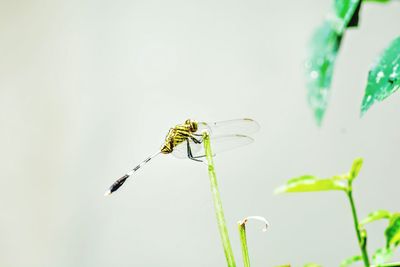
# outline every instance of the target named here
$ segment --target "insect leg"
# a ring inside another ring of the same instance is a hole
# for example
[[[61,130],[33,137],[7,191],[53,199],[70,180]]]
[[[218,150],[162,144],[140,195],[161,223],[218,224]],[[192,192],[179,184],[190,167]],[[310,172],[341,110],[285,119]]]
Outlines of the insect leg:
[[[195,161],[202,162],[202,161],[197,159],[194,157],[193,157],[191,149],[188,138],[186,141],[187,143],[187,150],[188,158]]]
[[[202,155],[200,156],[196,156],[192,158],[199,159],[197,158],[202,158],[206,157],[206,155]],[[215,156],[214,154],[213,156]]]
[[[204,141],[201,139],[199,140],[194,137],[195,136],[190,136],[190,139],[196,144],[200,144]]]

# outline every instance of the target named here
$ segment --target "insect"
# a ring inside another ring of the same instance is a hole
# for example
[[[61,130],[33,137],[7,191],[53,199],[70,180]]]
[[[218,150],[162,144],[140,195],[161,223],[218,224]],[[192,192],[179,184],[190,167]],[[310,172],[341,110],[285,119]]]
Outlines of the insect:
[[[257,131],[259,127],[258,123],[250,118],[230,120],[212,123],[198,122],[194,120],[188,119],[182,124],[177,125],[170,129],[161,148],[155,153],[147,158],[141,163],[113,183],[104,195],[110,195],[121,187],[129,177],[133,175],[135,172],[152,159],[161,154],[171,154],[178,158],[186,158],[198,162],[203,162],[205,154],[202,137],[202,132],[206,130],[210,134],[213,153],[217,153],[225,151],[251,143],[253,139],[246,135]]]

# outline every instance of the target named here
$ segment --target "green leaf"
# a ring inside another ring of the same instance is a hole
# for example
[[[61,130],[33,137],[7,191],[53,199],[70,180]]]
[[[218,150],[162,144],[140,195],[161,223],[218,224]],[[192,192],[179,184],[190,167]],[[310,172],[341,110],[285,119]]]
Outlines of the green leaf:
[[[334,12],[333,16],[331,17],[331,21],[337,33],[342,35],[347,27],[353,27],[358,25],[358,15],[362,2],[361,0],[335,0],[333,8]]]
[[[397,246],[400,244],[400,213],[397,213],[393,214],[390,220],[389,225],[386,229],[385,231],[386,241],[386,247],[389,248],[392,246],[396,247]]]
[[[368,78],[368,82],[366,87],[364,96],[362,101],[361,110],[361,115],[365,114],[365,113],[375,102],[384,100],[385,99],[400,88],[400,37],[397,37],[386,49],[380,56],[377,60],[375,64],[369,72]]]
[[[362,261],[362,256],[358,255],[354,256],[348,258],[344,260],[340,263],[340,267],[345,267],[349,266],[358,261]]]
[[[319,179],[316,177],[309,175],[305,175],[300,177],[291,179],[284,185],[276,189],[275,192],[277,194],[281,193],[296,192],[306,192],[319,191],[340,190],[347,190],[347,186],[344,185],[341,181],[334,178],[323,179]]]
[[[360,222],[360,225],[363,226],[367,224],[378,220],[385,219],[390,219],[392,215],[392,213],[386,210],[379,210],[371,213],[364,219]]]
[[[378,266],[385,263],[390,260],[393,256],[394,251],[390,248],[379,248],[374,254],[372,257],[372,259],[375,265],[379,265]]]
[[[398,267],[400,266],[400,262],[389,262],[391,263],[387,263],[379,265],[371,265],[371,267]]]
[[[341,39],[341,35],[336,32],[331,23],[325,22],[321,27],[317,29],[313,35],[311,42],[309,55],[305,65],[307,81],[307,87],[308,93],[307,97],[309,105],[313,111],[315,119],[318,125],[320,125],[324,116],[329,99],[329,94],[335,62],[340,45]]]
[[[391,1],[392,0],[362,0],[365,2],[372,2],[383,3],[387,3]]]
[[[353,164],[351,168],[349,180],[350,178],[350,182],[351,181],[357,177],[361,168],[363,164],[363,159],[361,158],[356,158],[353,162]]]

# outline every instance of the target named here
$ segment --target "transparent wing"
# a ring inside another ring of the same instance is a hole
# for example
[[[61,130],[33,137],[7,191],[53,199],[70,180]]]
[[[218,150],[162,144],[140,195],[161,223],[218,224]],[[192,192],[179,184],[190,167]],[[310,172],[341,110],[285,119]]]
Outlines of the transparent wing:
[[[214,155],[240,147],[251,143],[254,141],[252,138],[244,135],[236,134],[230,135],[211,136],[210,140],[211,144],[211,148]],[[200,158],[205,156],[204,145],[203,143],[197,144],[190,140],[189,143],[192,153],[193,157],[200,157]],[[187,141],[175,147],[172,153],[175,157],[180,158],[188,158]]]
[[[251,134],[259,130],[260,126],[257,122],[253,120],[248,118],[238,119],[222,121],[212,123],[200,122],[198,132],[200,133],[203,129],[207,129],[210,133],[210,135],[216,135],[239,134],[246,135]]]
[[[198,122],[198,128],[196,132],[194,133],[198,134],[202,134],[203,131],[206,130],[211,134],[212,133],[212,129],[211,129],[210,125],[204,122]]]

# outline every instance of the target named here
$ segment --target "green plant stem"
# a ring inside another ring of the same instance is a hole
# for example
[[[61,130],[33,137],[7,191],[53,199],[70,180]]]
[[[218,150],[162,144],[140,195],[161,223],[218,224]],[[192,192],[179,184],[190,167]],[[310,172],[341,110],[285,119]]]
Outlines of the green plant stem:
[[[238,225],[240,237],[241,242],[242,252],[244,267],[250,267],[250,262],[248,250],[247,243],[246,232],[245,221],[241,222],[240,221]]]
[[[352,211],[353,218],[354,222],[354,226],[356,231],[357,236],[359,245],[362,255],[363,261],[365,266],[368,267],[370,266],[369,259],[366,247],[366,242],[365,238],[363,238],[360,230],[358,218],[357,213],[352,194],[352,185],[353,184],[349,183],[349,188],[347,192],[347,195],[349,199]]]
[[[227,263],[229,267],[235,267],[236,265],[234,258],[233,252],[231,246],[227,229],[221,200],[217,182],[216,174],[215,173],[212,153],[209,136],[207,132],[204,132],[203,135],[204,146],[206,157],[208,164],[208,172],[210,180],[211,185],[211,189],[218,226],[222,242]]]

